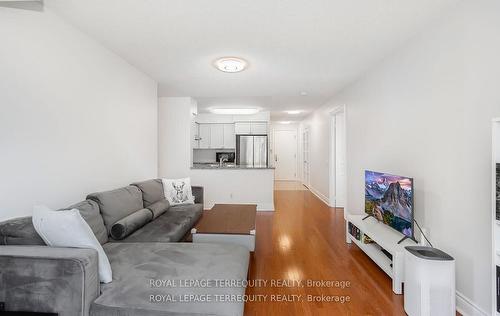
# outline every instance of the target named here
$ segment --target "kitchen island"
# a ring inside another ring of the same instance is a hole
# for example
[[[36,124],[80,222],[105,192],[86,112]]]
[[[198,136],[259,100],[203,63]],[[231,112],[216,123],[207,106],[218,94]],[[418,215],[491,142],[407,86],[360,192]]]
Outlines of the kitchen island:
[[[274,168],[265,166],[255,166],[228,164],[206,163],[201,164],[195,163],[191,168],[190,173],[192,185],[204,186],[204,209],[211,209],[216,203],[225,204],[257,204],[257,211],[274,211]]]

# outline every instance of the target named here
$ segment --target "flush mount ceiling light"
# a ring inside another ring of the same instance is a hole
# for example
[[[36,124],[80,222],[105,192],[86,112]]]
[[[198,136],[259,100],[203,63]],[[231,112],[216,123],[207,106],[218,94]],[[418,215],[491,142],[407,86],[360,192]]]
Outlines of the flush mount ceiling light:
[[[255,114],[259,112],[259,109],[255,108],[213,108],[209,111],[215,114],[219,114],[238,115],[248,115]]]
[[[300,110],[292,110],[288,111],[284,111],[288,114],[294,115],[299,114],[303,112]]]
[[[279,123],[284,124],[291,124],[291,121],[282,121]]]
[[[236,57],[224,57],[217,59],[214,63],[215,67],[219,70],[223,72],[230,73],[235,73],[240,72],[246,69],[248,64],[244,59]]]

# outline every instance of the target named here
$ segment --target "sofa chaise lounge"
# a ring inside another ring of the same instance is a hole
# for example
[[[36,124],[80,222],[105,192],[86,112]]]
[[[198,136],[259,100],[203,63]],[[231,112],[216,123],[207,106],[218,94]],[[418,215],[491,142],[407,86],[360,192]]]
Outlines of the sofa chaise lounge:
[[[242,315],[244,306],[242,298],[245,291],[244,281],[247,277],[249,258],[248,250],[238,245],[189,243],[180,242],[201,216],[203,201],[203,187],[192,187],[195,204],[176,206],[169,206],[163,195],[163,188],[160,179],[153,179],[110,191],[89,194],[86,200],[64,209],[78,209],[100,242],[111,264],[113,279],[112,283],[100,284],[98,275],[97,252],[93,249],[47,247],[31,224],[31,217],[17,218],[0,223],[0,301],[7,311],[25,311],[55,313],[61,316],[78,315],[127,315]],[[118,240],[111,236],[111,229],[116,222],[123,222],[122,228],[129,231],[126,237]],[[216,283],[200,286],[200,281],[228,280],[238,282],[238,286],[220,286]],[[134,221],[126,220],[137,218],[136,213],[150,221],[138,229]]]

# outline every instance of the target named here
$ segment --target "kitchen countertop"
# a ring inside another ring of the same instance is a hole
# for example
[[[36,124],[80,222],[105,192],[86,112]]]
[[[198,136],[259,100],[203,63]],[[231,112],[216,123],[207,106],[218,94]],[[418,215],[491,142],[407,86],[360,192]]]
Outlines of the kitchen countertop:
[[[225,163],[221,168],[218,163],[194,163],[191,169],[215,169],[213,170],[221,169],[228,170],[235,169],[233,170],[250,169],[275,169],[274,167],[264,166],[243,165],[229,164]]]

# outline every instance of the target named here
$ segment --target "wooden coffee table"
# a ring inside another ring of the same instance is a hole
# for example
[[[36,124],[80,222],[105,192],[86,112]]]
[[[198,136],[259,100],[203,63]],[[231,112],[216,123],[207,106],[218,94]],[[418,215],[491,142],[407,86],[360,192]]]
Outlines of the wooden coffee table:
[[[256,205],[224,204],[215,204],[211,210],[205,211],[197,224],[191,231],[192,237],[192,241],[196,243],[231,243],[241,245],[247,247],[250,251],[254,251],[255,247],[255,229]]]

